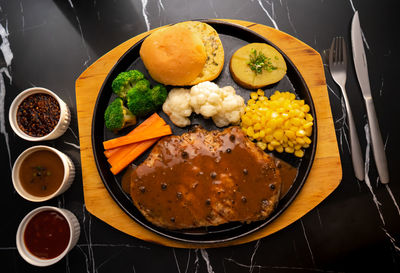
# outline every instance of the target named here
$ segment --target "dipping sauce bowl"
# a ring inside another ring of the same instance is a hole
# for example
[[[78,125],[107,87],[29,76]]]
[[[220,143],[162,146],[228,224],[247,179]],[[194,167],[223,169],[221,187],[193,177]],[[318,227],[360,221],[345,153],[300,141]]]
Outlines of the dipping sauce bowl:
[[[14,187],[20,196],[30,201],[39,202],[48,200],[65,192],[71,185],[75,176],[75,168],[73,162],[67,155],[52,147],[41,145],[34,146],[22,152],[15,162],[12,171],[12,178]]]
[[[42,267],[51,265],[61,260],[76,244],[80,235],[80,225],[75,215],[68,210],[49,206],[44,206],[33,210],[24,217],[18,228],[16,236],[16,243],[18,251],[24,260],[33,265]]]
[[[14,132],[23,139],[31,141],[38,141],[51,140],[59,137],[67,130],[70,123],[71,117],[70,111],[66,103],[62,100],[53,92],[45,88],[37,87],[33,87],[22,92],[15,98],[10,107],[9,112],[9,122]]]

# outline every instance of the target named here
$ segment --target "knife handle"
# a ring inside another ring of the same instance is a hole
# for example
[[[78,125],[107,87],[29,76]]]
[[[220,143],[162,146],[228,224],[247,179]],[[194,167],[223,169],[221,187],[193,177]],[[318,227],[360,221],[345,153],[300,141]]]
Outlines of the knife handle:
[[[358,136],[357,133],[356,128],[351,109],[347,96],[346,89],[345,91],[344,87],[340,86],[341,87],[346,107],[350,136],[350,144],[351,154],[354,172],[357,179],[361,181],[365,180],[364,179],[364,161],[362,156],[361,149]]]
[[[383,143],[375,110],[373,102],[371,97],[365,99],[368,119],[369,123],[370,132],[374,157],[380,179],[383,184],[389,183],[389,176],[386,157]]]

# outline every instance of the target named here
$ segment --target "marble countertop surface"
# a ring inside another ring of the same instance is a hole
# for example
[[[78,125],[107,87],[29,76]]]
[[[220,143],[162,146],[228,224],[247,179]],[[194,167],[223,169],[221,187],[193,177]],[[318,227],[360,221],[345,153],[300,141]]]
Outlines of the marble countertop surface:
[[[308,0],[302,1],[280,0],[208,0],[204,1],[152,0],[89,0],[85,1],[69,0],[0,0],[0,145],[2,174],[0,196],[0,207],[4,213],[0,222],[0,250],[1,272],[180,272],[225,272],[400,272],[400,176],[396,171],[400,150],[396,142],[400,138],[399,121],[400,111],[397,79],[400,41],[396,25],[398,13],[394,1],[350,0]],[[366,112],[352,62],[349,66],[347,89],[365,161],[365,181],[358,181],[354,176],[349,149],[349,135],[343,98],[338,86],[333,82],[325,62],[325,72],[343,170],[343,181],[332,194],[306,215],[283,230],[257,241],[237,246],[211,249],[176,249],[145,242],[118,231],[87,212],[84,204],[80,163],[80,151],[75,96],[75,81],[81,73],[101,56],[128,39],[148,30],[167,24],[193,19],[208,18],[224,18],[245,20],[273,27],[294,36],[324,55],[334,36],[344,36],[350,46],[350,23],[356,9],[359,13],[368,62],[371,87],[389,164],[390,182],[387,186],[380,183],[372,154]],[[70,107],[72,114],[71,125],[61,138],[43,143],[61,150],[71,157],[78,170],[73,186],[61,196],[41,204],[26,201],[17,194],[12,185],[11,174],[12,165],[23,150],[33,145],[14,134],[8,122],[8,110],[13,99],[23,90],[35,86],[44,87],[55,91]],[[77,245],[65,258],[55,265],[45,268],[32,267],[20,257],[16,248],[15,235],[19,223],[28,212],[42,205],[51,205],[68,209],[77,216],[81,227],[81,235]]]

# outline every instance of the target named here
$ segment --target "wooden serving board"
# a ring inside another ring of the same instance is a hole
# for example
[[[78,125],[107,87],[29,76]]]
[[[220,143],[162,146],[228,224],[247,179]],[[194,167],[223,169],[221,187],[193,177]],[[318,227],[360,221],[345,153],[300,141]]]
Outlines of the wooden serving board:
[[[289,57],[305,79],[311,93],[315,106],[317,118],[318,134],[317,146],[315,158],[310,174],[303,187],[296,198],[286,210],[274,221],[259,231],[231,242],[209,245],[187,244],[164,238],[144,228],[129,217],[114,201],[105,187],[97,171],[92,149],[91,135],[92,115],[98,93],[107,75],[117,61],[131,46],[151,32],[141,34],[121,44],[100,58],[82,73],[76,81],[76,91],[77,111],[79,130],[84,198],[87,210],[92,214],[115,228],[130,235],[146,241],[155,242],[166,246],[186,248],[217,247],[246,243],[267,236],[284,228],[300,218],[316,206],[330,194],[340,183],[342,176],[341,164],[329,100],[322,60],[320,55],[313,49],[290,35],[269,27],[251,22],[235,20],[223,20],[244,26],[262,35],[276,45]]]

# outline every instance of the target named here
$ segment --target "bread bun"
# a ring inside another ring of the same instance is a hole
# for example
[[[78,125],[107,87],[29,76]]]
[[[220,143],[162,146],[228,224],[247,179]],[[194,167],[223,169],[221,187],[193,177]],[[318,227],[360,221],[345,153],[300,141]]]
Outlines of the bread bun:
[[[189,85],[195,85],[201,82],[207,81],[211,81],[218,77],[222,70],[224,65],[224,51],[223,46],[218,34],[214,28],[207,24],[202,22],[196,21],[189,21],[176,24],[184,27],[189,29],[200,37],[205,47],[207,59],[202,71],[194,80],[189,83]]]
[[[163,28],[154,32],[144,40],[140,50],[140,55],[145,66],[152,78],[157,81],[164,84],[178,86],[194,85],[204,81],[211,81],[218,77],[222,70],[224,62],[224,53],[222,44],[216,31],[209,25],[205,23],[194,21],[187,21]]]
[[[206,61],[207,57],[204,45],[200,37],[185,27],[175,25],[158,30],[154,32],[144,40],[140,50],[140,55],[145,66],[153,79],[158,82],[168,85],[186,85],[194,79],[201,73]]]

